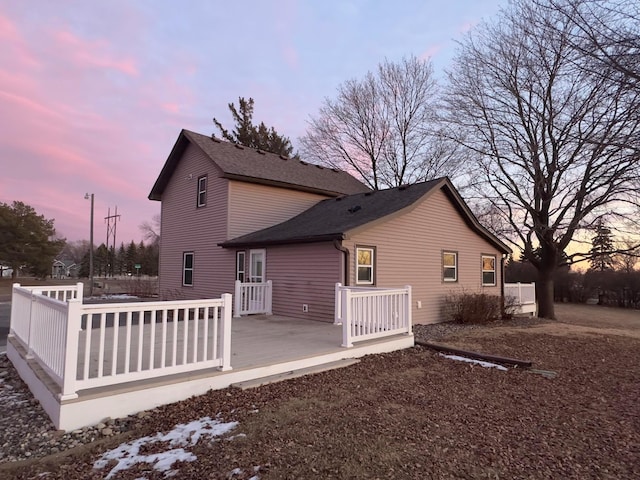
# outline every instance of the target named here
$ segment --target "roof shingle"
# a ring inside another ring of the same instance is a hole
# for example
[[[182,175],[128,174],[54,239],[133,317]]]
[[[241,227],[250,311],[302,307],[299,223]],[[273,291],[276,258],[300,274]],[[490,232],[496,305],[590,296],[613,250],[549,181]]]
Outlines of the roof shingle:
[[[308,163],[238,145],[183,129],[176,143],[151,191],[149,198],[153,200],[160,200],[169,179],[188,143],[194,144],[204,152],[223,172],[223,177],[254,183],[258,183],[335,196],[364,192],[370,189],[361,182],[345,172]]]

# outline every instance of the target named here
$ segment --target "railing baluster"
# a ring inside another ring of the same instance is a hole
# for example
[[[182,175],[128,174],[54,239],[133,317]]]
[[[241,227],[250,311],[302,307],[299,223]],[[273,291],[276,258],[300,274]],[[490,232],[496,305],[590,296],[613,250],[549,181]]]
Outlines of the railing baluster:
[[[117,374],[118,351],[119,337],[119,333],[120,313],[116,312],[114,315],[113,336],[112,347],[112,360],[111,375],[113,376]]]
[[[156,328],[157,310],[153,308],[150,312],[150,333],[149,364],[149,370],[153,370],[155,367],[155,360]]]
[[[138,372],[142,371],[143,350],[144,332],[144,311],[139,309],[138,314],[138,340],[137,363],[137,367],[136,371]]]
[[[132,311],[127,311],[126,318],[125,344],[125,352],[124,375],[130,373],[130,364],[131,348],[132,326]]]
[[[171,366],[176,366],[177,358],[177,353],[178,331],[178,311],[179,311],[176,307],[173,311],[173,325],[172,348],[172,361]]]
[[[88,379],[89,377],[90,362],[91,352],[91,342],[92,328],[93,316],[90,312],[86,314],[85,333],[85,344],[83,376],[82,379]]]
[[[162,313],[162,337],[161,346],[162,348],[161,353],[160,368],[164,368],[166,365],[166,353],[167,345],[166,341],[167,335],[167,316],[168,310],[163,308]]]
[[[100,313],[100,325],[98,349],[98,364],[97,377],[100,378],[103,376],[104,366],[105,339],[106,319],[106,313]]]

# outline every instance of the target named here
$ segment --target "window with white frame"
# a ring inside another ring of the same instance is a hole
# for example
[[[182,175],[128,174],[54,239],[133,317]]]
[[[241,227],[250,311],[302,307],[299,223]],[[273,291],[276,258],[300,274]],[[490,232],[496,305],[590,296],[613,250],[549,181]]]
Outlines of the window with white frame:
[[[373,285],[375,282],[375,274],[374,270],[375,266],[375,247],[356,247],[356,283],[363,285]]]
[[[183,255],[183,283],[182,281],[183,286],[193,286],[193,280],[194,258],[194,252],[184,252]]]
[[[482,286],[496,286],[496,257],[493,255],[482,255]]]
[[[443,273],[443,282],[457,282],[458,272],[458,256],[457,252],[444,251],[442,255]]]
[[[197,192],[197,206],[198,208],[206,206],[207,196],[207,175],[202,176],[198,177],[197,186],[198,191]]]
[[[236,251],[236,280],[239,280],[241,282],[245,282],[245,267],[246,255],[245,251]]]

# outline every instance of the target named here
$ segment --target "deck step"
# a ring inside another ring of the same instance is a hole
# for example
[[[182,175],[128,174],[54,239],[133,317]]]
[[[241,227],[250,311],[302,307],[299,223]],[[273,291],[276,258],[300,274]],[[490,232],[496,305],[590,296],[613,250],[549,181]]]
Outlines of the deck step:
[[[231,384],[232,387],[238,388],[244,390],[282,381],[300,377],[311,374],[332,370],[349,366],[360,362],[360,360],[356,358],[348,358],[345,359],[295,370],[278,374]]]

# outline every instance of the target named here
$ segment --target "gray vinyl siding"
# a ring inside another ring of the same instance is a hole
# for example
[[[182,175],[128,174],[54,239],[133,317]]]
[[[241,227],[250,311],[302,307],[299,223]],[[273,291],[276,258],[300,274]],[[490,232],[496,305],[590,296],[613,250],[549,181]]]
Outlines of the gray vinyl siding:
[[[287,189],[236,181],[229,181],[229,196],[228,235],[230,239],[272,226],[287,220],[306,210],[318,202],[328,197],[316,194]]]
[[[227,238],[227,212],[228,180],[221,178],[219,169],[196,147],[189,145],[186,149],[171,178],[162,196],[161,219],[161,244],[159,277],[161,298],[168,300],[175,299],[218,298],[222,293],[233,292],[235,253],[216,246]],[[193,286],[182,287],[182,266],[183,252],[194,252]],[[207,201],[204,207],[197,208],[197,186],[198,178],[203,175],[207,175]]]
[[[471,230],[443,192],[438,190],[410,211],[355,234],[342,244],[350,250],[350,284],[355,285],[355,245],[375,246],[376,250],[376,287],[387,287],[412,286],[413,322],[417,324],[436,323],[444,320],[441,314],[444,296],[454,292],[482,292],[499,296],[501,291],[501,253],[488,242]],[[458,281],[454,283],[442,282],[442,254],[444,250],[458,253]],[[496,255],[496,286],[482,287],[482,254]],[[422,301],[422,308],[417,308],[417,301]]]
[[[267,248],[266,259],[266,269],[267,279],[273,281],[273,310],[275,314],[318,321],[333,322],[334,318],[334,301],[335,283],[340,282],[341,262],[341,252],[336,249],[331,242],[309,244],[274,246]],[[308,312],[303,313],[303,304],[307,304],[309,308]]]

